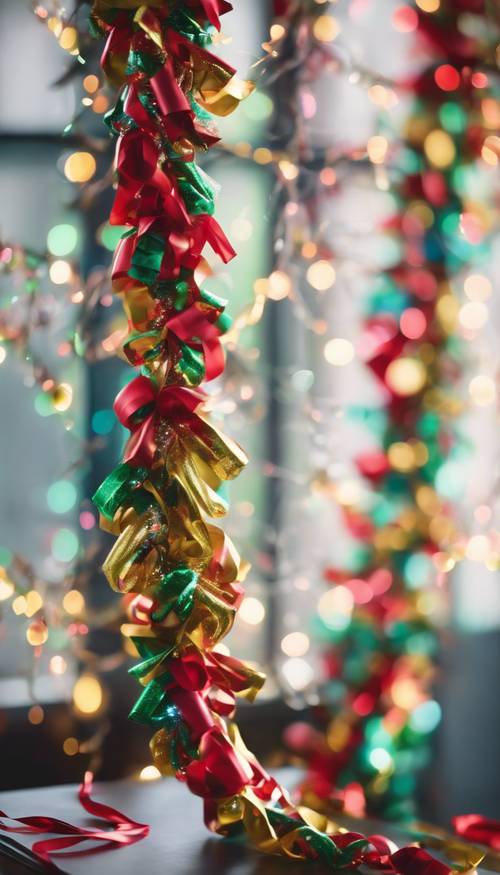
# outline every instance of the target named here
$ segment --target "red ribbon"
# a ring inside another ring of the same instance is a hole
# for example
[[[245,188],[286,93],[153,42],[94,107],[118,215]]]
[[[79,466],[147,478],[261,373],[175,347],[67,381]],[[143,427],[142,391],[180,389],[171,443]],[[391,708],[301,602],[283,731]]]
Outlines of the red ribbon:
[[[206,310],[201,309],[199,304],[195,304],[168,320],[167,325],[168,330],[175,334],[180,340],[191,345],[202,345],[205,365],[205,378],[207,382],[217,377],[223,372],[225,363],[223,350],[220,340],[220,330],[209,317]],[[214,319],[218,318],[218,311],[212,311]]]
[[[451,868],[433,857],[427,851],[418,847],[410,846],[401,849],[395,853],[391,855],[390,860],[395,872],[399,873],[399,875],[451,875]]]
[[[105,804],[96,802],[90,798],[93,776],[91,772],[86,772],[79,790],[79,800],[83,808],[92,816],[106,821],[115,827],[109,830],[86,829],[49,816],[36,816],[20,818],[10,818],[5,812],[0,812],[1,817],[23,825],[17,827],[9,826],[0,820],[0,829],[8,832],[20,834],[32,834],[55,833],[64,837],[36,841],[32,846],[32,851],[36,855],[53,870],[60,871],[51,858],[55,852],[60,857],[68,857],[88,855],[104,849],[115,849],[133,844],[147,837],[150,830],[149,825],[139,823],[117,810]],[[101,846],[76,850],[64,850],[84,842],[98,842]]]
[[[218,30],[220,30],[220,23],[219,16],[232,10],[232,4],[226,0],[186,0],[186,5],[197,12],[199,18],[201,13],[202,18],[206,19]]]
[[[220,729],[215,725],[201,737],[199,748],[200,760],[194,760],[186,769],[186,778],[188,786],[191,792],[206,799],[219,799],[237,794],[252,780],[252,767],[238,756],[233,746]]]
[[[114,410],[121,423],[132,432],[125,453],[124,460],[132,465],[150,467],[153,462],[156,450],[156,429],[158,416],[170,423],[178,424],[182,420],[186,421],[205,398],[204,394],[179,386],[166,386],[159,391],[151,380],[144,376],[139,376],[130,382],[117,396],[114,403]]]
[[[485,845],[497,851],[500,851],[500,821],[487,818],[483,816],[475,814],[457,816],[451,820],[454,828],[457,834],[471,841]]]

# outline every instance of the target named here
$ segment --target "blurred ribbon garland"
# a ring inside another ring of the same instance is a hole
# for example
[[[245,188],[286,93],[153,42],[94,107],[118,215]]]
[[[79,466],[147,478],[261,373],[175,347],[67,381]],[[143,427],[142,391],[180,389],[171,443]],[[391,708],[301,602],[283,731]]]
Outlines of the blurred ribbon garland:
[[[450,504],[435,485],[444,460],[460,449],[452,423],[463,407],[456,390],[463,351],[455,333],[458,305],[450,283],[470,264],[477,264],[487,253],[488,222],[463,185],[467,169],[498,142],[488,125],[492,93],[491,71],[495,71],[495,28],[484,0],[443,0],[432,14],[415,8],[419,31],[428,44],[434,57],[409,87],[417,99],[407,125],[403,154],[403,177],[397,192],[399,212],[390,229],[401,241],[401,260],[382,276],[369,300],[361,345],[367,365],[382,385],[386,400],[381,448],[356,458],[358,470],[372,485],[372,503],[368,511],[344,507],[344,518],[349,532],[358,542],[354,569],[327,568],[325,578],[332,586],[317,624],[317,636],[330,648],[323,653],[328,678],[319,715],[324,727],[324,737],[311,730],[296,741],[310,762],[304,797],[311,805],[335,796],[357,811],[397,818],[413,815],[417,771],[429,762],[432,731],[439,721],[439,706],[430,698],[439,643],[431,615],[440,596],[434,587],[463,555]],[[463,30],[465,13],[471,16],[467,33]],[[337,617],[329,624],[328,611]]]
[[[241,583],[246,569],[226,535],[205,517],[223,517],[227,505],[218,492],[222,483],[238,475],[246,461],[243,451],[208,421],[206,396],[199,385],[221,373],[224,365],[219,338],[228,326],[224,303],[199,288],[198,276],[203,274],[202,249],[207,242],[225,262],[235,254],[213,216],[214,185],[193,160],[197,150],[205,151],[218,140],[206,110],[222,116],[232,111],[253,86],[236,80],[232,69],[208,52],[209,26],[220,28],[219,16],[232,8],[225,0],[189,0],[173,3],[155,0],[140,5],[132,0],[95,0],[90,20],[95,33],[108,37],[101,62],[108,77],[121,88],[117,104],[106,119],[117,138],[117,191],[110,221],[129,226],[117,249],[112,272],[114,290],[122,296],[131,331],[123,347],[128,360],[143,371],[119,393],[114,406],[119,419],[131,432],[124,459],[95,494],[103,528],[118,537],[103,567],[113,589],[128,596],[131,622],[126,631],[142,660],[131,670],[144,688],[130,716],[156,729],[151,744],[154,762],[163,774],[174,774],[204,800],[206,825],[223,836],[243,832],[259,850],[321,861],[335,868],[365,865],[406,873],[449,872],[449,868],[416,846],[398,851],[388,839],[343,831],[321,814],[293,806],[284,790],[265,772],[240,739],[237,728],[224,720],[233,715],[237,695],[253,700],[265,678],[252,668],[217,651],[216,645],[229,630],[242,595]],[[474,864],[483,855],[474,852]]]

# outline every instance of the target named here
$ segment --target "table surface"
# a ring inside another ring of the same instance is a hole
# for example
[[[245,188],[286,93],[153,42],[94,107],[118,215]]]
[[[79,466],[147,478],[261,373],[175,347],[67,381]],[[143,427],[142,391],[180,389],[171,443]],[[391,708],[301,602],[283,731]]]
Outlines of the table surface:
[[[225,841],[207,831],[202,820],[202,801],[189,793],[186,787],[172,779],[150,782],[123,781],[95,784],[93,795],[94,800],[109,804],[138,821],[150,824],[151,830],[148,837],[134,845],[111,852],[104,851],[89,857],[60,858],[61,868],[71,875],[87,875],[90,871],[103,875],[168,875],[272,875],[306,875],[303,864],[284,858],[265,856],[253,851],[240,842]],[[79,805],[75,784],[0,793],[0,809],[13,818],[44,814],[60,818],[82,826],[90,826],[92,819]],[[401,844],[405,834],[397,828],[369,822],[355,824],[360,831],[371,833],[382,832]],[[6,863],[0,858],[0,875],[17,875],[28,870],[20,864]],[[289,789],[297,781],[297,772],[286,770],[276,775]],[[325,872],[324,866],[308,864],[307,875],[318,875]],[[13,836],[30,846],[35,839]]]

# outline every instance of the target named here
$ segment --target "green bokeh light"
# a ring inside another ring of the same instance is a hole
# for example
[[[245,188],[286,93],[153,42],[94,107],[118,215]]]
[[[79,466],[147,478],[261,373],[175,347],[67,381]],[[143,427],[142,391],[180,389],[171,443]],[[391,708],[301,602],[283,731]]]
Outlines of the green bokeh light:
[[[252,95],[244,102],[242,106],[247,117],[255,121],[262,121],[270,117],[273,111],[274,106],[272,101],[269,96],[262,92],[258,91],[254,91]]]
[[[47,417],[55,414],[56,411],[51,398],[47,393],[41,392],[35,397],[34,406],[37,414],[43,417]]]
[[[6,547],[0,545],[0,565],[4,567],[8,567],[12,561],[13,555],[11,551]]]
[[[78,241],[78,234],[77,230],[73,225],[67,224],[61,224],[53,227],[49,230],[47,237],[47,246],[51,254],[59,257],[69,255],[76,248]]]
[[[128,229],[124,226],[113,226],[108,223],[104,223],[98,230],[97,235],[97,239],[100,244],[109,251],[114,251],[120,240],[123,233]]]
[[[417,589],[431,585],[434,577],[434,567],[431,559],[426,553],[418,552],[409,556],[405,563],[404,570],[404,574],[405,580],[408,586],[413,589]]]
[[[93,432],[100,435],[105,435],[110,433],[116,423],[116,417],[111,409],[97,410],[93,415],[91,424]]]
[[[439,118],[442,125],[445,130],[452,134],[459,134],[464,130],[467,124],[467,115],[463,108],[457,103],[450,101],[443,103],[439,111]]]
[[[77,554],[79,546],[79,542],[77,537],[73,531],[65,528],[60,528],[55,534],[52,540],[51,548],[53,557],[60,562],[71,562]]]
[[[448,459],[441,467],[436,474],[435,482],[436,490],[440,496],[451,499],[459,498],[463,492],[465,484],[465,472],[462,465]]]
[[[77,492],[75,487],[70,481],[64,480],[53,482],[47,491],[47,503],[49,507],[53,512],[62,514],[67,512],[73,508],[77,499]]]
[[[438,725],[441,719],[441,707],[435,700],[429,700],[418,705],[410,716],[409,725],[414,731],[425,734],[433,731]]]

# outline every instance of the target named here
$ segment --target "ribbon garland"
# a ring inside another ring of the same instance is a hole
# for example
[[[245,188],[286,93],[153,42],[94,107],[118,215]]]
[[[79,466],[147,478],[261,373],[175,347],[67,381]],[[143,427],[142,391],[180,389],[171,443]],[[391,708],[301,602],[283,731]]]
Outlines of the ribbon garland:
[[[462,452],[452,422],[462,408],[453,387],[460,373],[461,350],[455,332],[458,306],[451,284],[472,262],[475,266],[487,251],[487,225],[469,192],[464,192],[464,174],[492,139],[484,113],[494,89],[486,70],[495,63],[488,55],[487,5],[480,0],[443,1],[433,14],[415,7],[419,28],[434,56],[415,81],[405,86],[415,92],[416,104],[407,124],[403,178],[398,190],[398,215],[389,230],[399,235],[402,245],[402,260],[382,277],[371,297],[364,325],[362,349],[367,350],[365,362],[382,387],[386,399],[380,449],[356,458],[357,469],[370,484],[373,499],[368,512],[345,507],[344,518],[351,535],[358,543],[352,571],[331,567],[324,574],[333,592],[353,606],[349,620],[333,629],[324,615],[317,620],[318,637],[329,647],[323,654],[329,680],[324,691],[325,707],[318,712],[326,733],[296,733],[297,742],[310,762],[304,797],[313,806],[334,795],[348,804],[355,801],[357,811],[395,818],[412,816],[417,771],[429,761],[431,732],[438,722],[424,706],[430,702],[438,645],[429,599],[429,584],[438,581],[460,556],[452,508],[436,486],[445,461]],[[471,14],[478,40],[461,32],[464,12]],[[370,424],[368,411],[352,411]]]
[[[130,716],[156,730],[150,745],[155,763],[163,774],[173,774],[204,800],[206,825],[225,837],[243,832],[257,849],[298,859],[319,860],[333,868],[352,868],[360,864],[406,875],[445,875],[450,869],[417,846],[398,850],[387,838],[349,833],[323,815],[292,804],[288,796],[245,747],[231,719],[238,695],[253,700],[265,679],[241,661],[218,653],[215,646],[230,629],[241,598],[246,568],[226,534],[206,519],[223,516],[227,506],[218,493],[223,482],[237,476],[247,460],[242,450],[207,420],[204,395],[197,387],[221,371],[220,336],[228,326],[223,303],[201,291],[194,276],[207,242],[225,262],[235,254],[213,216],[213,186],[194,162],[196,152],[206,150],[218,140],[206,111],[225,116],[254,86],[237,81],[233,70],[208,52],[210,26],[220,29],[220,16],[232,7],[224,0],[145,0],[95,0],[91,14],[92,31],[107,38],[101,62],[107,77],[120,89],[116,105],[107,115],[107,125],[117,138],[117,188],[111,222],[128,226],[116,251],[112,275],[114,292],[121,294],[131,330],[123,348],[129,361],[143,370],[117,397],[114,411],[131,433],[123,461],[98,490],[93,500],[101,513],[101,527],[118,537],[103,567],[113,589],[129,595],[130,622],[125,630],[141,661],[131,670],[144,688]],[[85,831],[51,818],[23,819],[25,829],[66,833],[65,837],[36,844],[34,850],[43,857],[87,839],[128,844],[146,836],[148,828],[90,800],[88,779],[79,798],[87,811],[117,823],[114,833]]]

